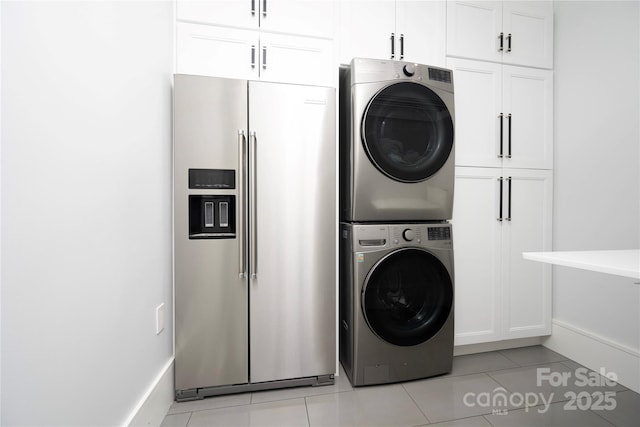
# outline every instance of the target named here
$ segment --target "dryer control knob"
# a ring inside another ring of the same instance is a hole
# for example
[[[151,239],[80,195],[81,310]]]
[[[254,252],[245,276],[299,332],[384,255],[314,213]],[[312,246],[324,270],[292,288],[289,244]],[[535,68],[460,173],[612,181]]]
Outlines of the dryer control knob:
[[[405,229],[403,232],[403,238],[407,241],[411,241],[415,239],[416,235],[415,231],[411,229]]]
[[[415,73],[415,68],[414,64],[406,64],[405,66],[404,64],[403,70],[404,74],[409,77],[413,76]]]

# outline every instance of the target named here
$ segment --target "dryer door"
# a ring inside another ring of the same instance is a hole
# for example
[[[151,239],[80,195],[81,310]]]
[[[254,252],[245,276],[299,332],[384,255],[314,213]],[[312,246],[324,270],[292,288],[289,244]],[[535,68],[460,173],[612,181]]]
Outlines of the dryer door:
[[[393,252],[384,257],[371,269],[365,281],[362,293],[362,307],[365,318],[372,331],[380,338],[394,345],[405,346],[417,345],[428,340],[440,330],[450,315],[453,303],[453,283],[445,266],[433,255],[425,250],[414,248],[405,248]]]
[[[379,91],[371,100],[366,108],[362,122],[362,133],[363,143],[370,160],[383,173],[393,179],[402,182],[417,182],[425,180],[434,174],[443,166],[452,150],[454,138],[454,130],[452,117],[444,102],[435,92],[423,85],[411,82],[400,82],[388,86]]]

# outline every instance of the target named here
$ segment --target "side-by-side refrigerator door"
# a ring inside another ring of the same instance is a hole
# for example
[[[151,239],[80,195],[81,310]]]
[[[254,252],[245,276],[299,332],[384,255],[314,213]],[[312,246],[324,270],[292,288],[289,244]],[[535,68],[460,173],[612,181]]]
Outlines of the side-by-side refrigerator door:
[[[175,386],[177,398],[188,398],[193,389],[244,383],[248,383],[248,285],[245,277],[246,263],[244,220],[243,181],[247,144],[246,134],[247,118],[247,81],[183,75],[176,75],[174,81],[174,230],[175,264]]]
[[[249,82],[250,177],[249,181],[250,253],[250,382],[258,382],[332,374],[335,370],[335,330],[336,198],[335,89],[260,82]]]

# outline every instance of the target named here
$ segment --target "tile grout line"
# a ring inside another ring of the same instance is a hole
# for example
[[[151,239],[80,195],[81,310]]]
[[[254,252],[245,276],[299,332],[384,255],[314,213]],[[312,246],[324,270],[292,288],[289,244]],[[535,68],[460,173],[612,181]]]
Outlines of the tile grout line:
[[[422,410],[413,397],[406,388],[404,383],[405,382],[401,383],[400,384],[405,392],[406,393],[417,408],[423,415],[427,421],[427,424],[433,424],[433,423],[423,410]]]
[[[307,416],[307,425],[310,427],[311,427],[311,425],[309,411],[307,399],[308,396],[305,396],[304,398],[306,414]]]
[[[488,414],[484,414],[482,415],[481,415],[484,420],[490,425],[494,427],[496,426],[488,419],[486,415],[490,415]]]
[[[608,423],[609,424],[614,427],[616,427],[618,426],[611,421],[603,417],[598,411],[594,411],[590,409],[587,411],[593,413],[596,415],[601,419]],[[619,426],[622,427],[624,426]]]

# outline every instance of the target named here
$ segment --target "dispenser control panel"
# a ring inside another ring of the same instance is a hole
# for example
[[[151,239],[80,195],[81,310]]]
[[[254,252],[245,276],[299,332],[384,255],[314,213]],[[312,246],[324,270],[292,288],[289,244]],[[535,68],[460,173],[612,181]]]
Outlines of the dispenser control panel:
[[[235,211],[235,195],[189,195],[189,239],[212,239],[235,238],[236,234]]]

